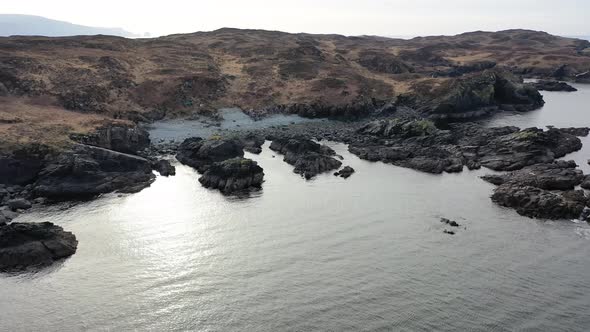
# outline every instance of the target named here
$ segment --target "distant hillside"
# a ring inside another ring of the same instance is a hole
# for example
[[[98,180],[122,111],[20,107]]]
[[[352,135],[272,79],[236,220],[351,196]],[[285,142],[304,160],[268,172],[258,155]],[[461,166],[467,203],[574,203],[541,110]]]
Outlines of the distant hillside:
[[[14,14],[0,14],[0,36],[25,35],[33,35],[54,37],[84,35],[97,35],[99,34],[126,37],[137,37],[139,36],[119,28],[103,28],[78,25],[62,21],[54,20],[38,16]]]

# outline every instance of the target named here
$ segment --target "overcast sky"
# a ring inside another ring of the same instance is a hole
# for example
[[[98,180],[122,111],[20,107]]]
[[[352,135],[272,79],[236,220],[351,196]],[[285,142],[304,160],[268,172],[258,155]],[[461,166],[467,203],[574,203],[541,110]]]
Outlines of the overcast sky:
[[[523,28],[541,30],[560,35],[590,35],[590,0],[269,0],[175,0],[153,1],[107,0],[21,0],[13,1],[3,0],[0,9],[0,13],[11,14],[32,14],[84,25],[107,27],[120,27],[135,33],[149,32],[154,35],[211,30],[223,27],[256,28],[296,32],[323,33],[336,33],[348,35],[360,35],[364,34],[394,36],[453,34],[476,30],[498,30],[512,28]]]

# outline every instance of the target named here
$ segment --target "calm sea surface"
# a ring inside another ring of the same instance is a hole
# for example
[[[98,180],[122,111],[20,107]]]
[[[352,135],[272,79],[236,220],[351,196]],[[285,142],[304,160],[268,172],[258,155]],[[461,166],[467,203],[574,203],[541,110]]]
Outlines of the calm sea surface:
[[[275,159],[267,144],[261,156],[247,155],[260,163],[266,174],[263,190],[245,199],[228,198],[200,186],[194,170],[177,164],[177,177],[160,178],[149,188],[137,194],[120,197],[110,195],[66,209],[60,206],[24,215],[18,221],[52,221],[75,233],[79,241],[78,251],[72,258],[36,274],[0,275],[0,331],[161,331],[165,330],[240,331],[386,331],[390,330],[437,331],[587,331],[590,326],[590,225],[567,220],[547,221],[527,219],[490,202],[493,186],[477,178],[488,170],[439,175],[431,175],[380,163],[362,161],[347,152],[345,144],[332,145],[357,172],[348,181],[326,174],[312,181],[303,181],[279,155]],[[485,121],[487,125],[555,126],[590,126],[590,87],[579,86],[579,93],[545,93],[546,105],[542,110],[517,115],[503,114]],[[455,236],[445,235],[439,217],[453,218],[463,225]],[[584,150],[571,156],[589,173],[590,142],[587,138]]]

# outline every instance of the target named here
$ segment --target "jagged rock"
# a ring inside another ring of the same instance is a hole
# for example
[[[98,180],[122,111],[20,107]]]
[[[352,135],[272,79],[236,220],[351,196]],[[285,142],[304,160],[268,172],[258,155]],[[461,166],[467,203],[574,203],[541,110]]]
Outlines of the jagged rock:
[[[76,251],[78,243],[75,236],[71,232],[66,232],[60,227],[48,222],[42,223],[13,223],[8,225],[0,226],[0,271],[16,271],[23,270],[30,267],[40,267],[49,265],[56,261],[73,255]]]
[[[482,166],[492,169],[507,171],[520,169],[526,166],[541,163],[550,163],[568,153],[579,150],[582,146],[580,139],[570,133],[580,134],[579,130],[550,128],[546,131],[532,127],[521,131],[516,127],[507,127],[487,128],[473,123],[451,124],[444,130],[437,128],[432,121],[424,120],[405,120],[391,119],[371,122],[358,130],[358,134],[372,137],[368,139],[355,139],[349,146],[349,151],[363,159],[374,161],[381,161],[430,173],[453,172],[461,172],[465,164],[470,169],[476,169]]]
[[[198,180],[204,187],[218,189],[224,193],[229,194],[245,190],[251,188],[260,188],[262,184],[264,176],[263,169],[253,160],[238,157],[214,163],[208,167],[204,173]]]
[[[94,133],[86,135],[74,134],[69,136],[75,141],[85,144],[104,148],[124,153],[136,154],[148,147],[150,143],[149,134],[145,129],[137,126],[129,126],[113,124],[110,124],[97,129]]]
[[[0,183],[9,185],[11,184],[22,185],[32,183],[46,163],[46,158],[51,152],[49,148],[43,145],[35,144],[25,145],[9,154],[0,154]]]
[[[443,233],[450,235],[455,235],[456,233],[454,231],[444,230]]]
[[[541,107],[544,103],[542,95],[532,86],[521,83],[519,79],[506,72],[498,70],[486,70],[486,71],[447,81],[437,88],[424,91],[401,99],[401,104],[406,99],[411,101],[409,105],[427,114],[431,117],[440,119],[455,118],[459,119],[480,116],[501,109],[519,111],[529,111]]]
[[[567,128],[559,128],[559,129],[562,133],[566,133],[572,135],[580,137],[585,137],[589,135],[590,133],[590,128],[586,127],[571,127]]]
[[[492,200],[498,204],[507,207],[513,208],[521,215],[530,217],[550,219],[572,219],[579,218],[588,204],[588,199],[582,190],[558,192],[551,191],[531,186],[508,182],[497,187],[492,196]]]
[[[151,162],[151,165],[152,169],[156,170],[159,174],[166,177],[175,175],[176,174],[176,170],[174,166],[167,160],[157,160],[159,161],[155,161]]]
[[[241,144],[242,144],[245,151],[255,154],[260,154],[262,151],[262,146],[265,142],[265,138],[262,136],[257,135],[250,133],[240,139]]]
[[[334,173],[335,176],[339,176],[346,179],[347,178],[351,176],[355,171],[352,167],[348,166],[343,167],[341,170]]]
[[[572,190],[584,180],[584,176],[581,170],[576,169],[577,165],[574,161],[560,161],[548,164],[539,164],[526,167],[520,170],[509,173],[489,175],[481,177],[486,181],[496,185],[501,185],[508,182],[517,183],[522,185],[533,186],[541,189],[550,190]]]
[[[581,187],[585,189],[590,190],[590,175],[586,175],[584,179],[582,183],[581,182]]]
[[[26,210],[31,208],[32,204],[28,201],[24,199],[20,198],[21,199],[16,199],[10,200],[7,202],[7,206],[14,211],[21,209],[22,210]]]
[[[233,139],[213,138],[206,140],[196,137],[186,139],[179,147],[176,157],[181,163],[197,169],[200,173],[204,173],[210,165],[214,163],[237,157],[243,157],[244,153],[243,149],[240,143]]]
[[[564,82],[556,81],[555,81],[542,80],[531,84],[538,90],[551,91],[556,91],[573,92],[578,91],[577,89],[570,85]]]
[[[75,145],[72,150],[61,154],[58,158],[47,165],[39,174],[38,180],[33,184],[33,192],[35,196],[45,197],[54,200],[85,199],[101,194],[115,191],[124,192],[137,192],[150,185],[155,177],[152,172],[149,161],[140,157],[97,147],[82,145]]]
[[[302,138],[277,138],[271,142],[270,149],[284,155],[284,161],[294,166],[294,172],[301,175],[307,179],[310,179],[321,173],[340,168],[342,164],[339,160],[334,159],[335,152],[327,146],[319,144],[310,140]]]

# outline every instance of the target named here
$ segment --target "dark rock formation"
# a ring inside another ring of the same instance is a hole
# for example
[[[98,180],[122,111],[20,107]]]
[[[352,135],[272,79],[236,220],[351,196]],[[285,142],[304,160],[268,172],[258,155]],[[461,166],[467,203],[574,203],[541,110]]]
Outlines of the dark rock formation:
[[[550,191],[535,187],[510,182],[497,187],[492,196],[492,200],[498,204],[507,207],[514,208],[520,215],[531,217],[549,219],[572,219],[579,218],[588,204],[588,199],[585,195],[583,190],[574,190],[559,192]]]
[[[529,111],[541,107],[544,103],[542,95],[532,86],[524,84],[510,74],[502,71],[494,70],[486,70],[486,71],[447,81],[438,87],[426,89],[413,95],[400,97],[399,103],[404,104],[422,111],[433,118],[442,119],[465,119],[485,115],[501,109],[512,111]]]
[[[59,157],[52,161],[40,172],[37,180],[33,186],[33,195],[45,197],[55,200],[84,199],[101,194],[115,191],[124,192],[136,192],[150,185],[155,177],[152,172],[149,161],[143,158],[97,147],[82,145],[75,145],[71,151],[62,153]]]
[[[270,149],[284,155],[284,161],[294,166],[294,172],[301,175],[307,179],[310,179],[321,173],[337,169],[343,164],[340,161],[333,158],[335,152],[330,148],[324,145],[319,144],[308,139],[298,138],[277,138],[271,142]]]
[[[580,184],[582,188],[589,190],[590,190],[590,175],[586,175],[582,183]]]
[[[510,173],[484,176],[483,179],[498,186],[494,191],[491,199],[500,205],[516,209],[519,214],[531,217],[551,219],[567,219],[580,218],[582,212],[590,202],[582,190],[572,190],[577,186],[581,184],[585,178],[582,171],[576,169],[577,165],[574,161],[557,161],[553,163],[533,165]]]
[[[347,178],[351,176],[355,171],[352,167],[348,166],[345,166],[345,167],[338,171],[334,173],[335,176],[339,176],[346,179]]]
[[[74,134],[70,136],[73,140],[83,144],[96,146],[124,153],[136,154],[148,147],[150,143],[149,134],[146,130],[137,126],[128,126],[111,124],[98,129],[93,134],[84,135]]]
[[[575,75],[575,82],[579,83],[590,84],[590,71],[589,71]]]
[[[577,89],[567,83],[558,81],[541,80],[539,81],[531,84],[538,90],[551,91],[556,91],[573,92],[577,91]]]
[[[7,205],[10,209],[14,211],[19,210],[26,210],[31,208],[32,204],[28,201],[25,199],[19,198],[21,199],[14,199],[7,201]]]
[[[450,235],[455,235],[456,233],[454,231],[444,230],[443,233]]]
[[[197,169],[200,173],[204,173],[210,165],[214,163],[237,157],[243,157],[244,154],[242,146],[236,139],[213,138],[206,140],[196,137],[186,139],[179,147],[176,157],[181,163]]]
[[[205,187],[209,188],[218,189],[225,194],[230,194],[246,190],[250,188],[260,188],[262,184],[264,176],[263,169],[253,160],[238,157],[214,163],[207,168],[203,175],[199,178],[199,182]]]
[[[152,161],[151,164],[152,169],[155,170],[161,175],[166,177],[175,175],[176,174],[176,170],[174,166],[167,160],[160,160],[156,161]]]
[[[357,133],[363,136],[354,140],[349,146],[349,151],[363,159],[374,161],[381,161],[430,173],[460,172],[466,164],[471,170],[483,166],[491,169],[507,171],[520,169],[526,166],[541,163],[550,163],[568,153],[579,150],[582,146],[580,139],[569,133],[570,129],[564,130],[551,128],[546,131],[534,127],[520,131],[515,127],[487,128],[471,123],[449,125],[445,130],[437,128],[433,122],[426,120],[410,120],[390,119],[371,122],[359,129]]]
[[[442,218],[441,217],[440,222],[448,225],[452,227],[458,227],[460,226],[456,221],[450,220],[446,218]]]
[[[265,138],[262,136],[249,133],[240,139],[240,143],[241,143],[245,151],[255,154],[260,154],[262,151],[262,146],[265,142]]]
[[[77,241],[75,236],[69,232],[65,232],[62,228],[51,223],[46,222],[44,223],[13,223],[8,225],[0,226],[0,271],[16,271],[23,270],[30,267],[40,267],[49,265],[57,260],[69,257],[75,253],[77,248]]]
[[[8,154],[0,154],[0,183],[11,185],[23,185],[31,183],[35,180],[39,172],[44,166],[46,157],[50,154],[50,150],[45,146],[37,144],[23,146],[22,148],[21,148]]]
[[[529,166],[519,170],[508,173],[490,175],[486,175],[481,178],[486,181],[496,185],[502,185],[506,183],[517,183],[521,185],[531,186],[547,190],[572,190],[584,180],[584,176],[582,170],[576,169],[577,165],[574,161],[564,161],[560,160],[549,164],[540,164]]]
[[[561,132],[580,137],[585,137],[589,135],[590,133],[590,128],[586,127],[571,127],[567,128],[561,128],[559,129]]]

